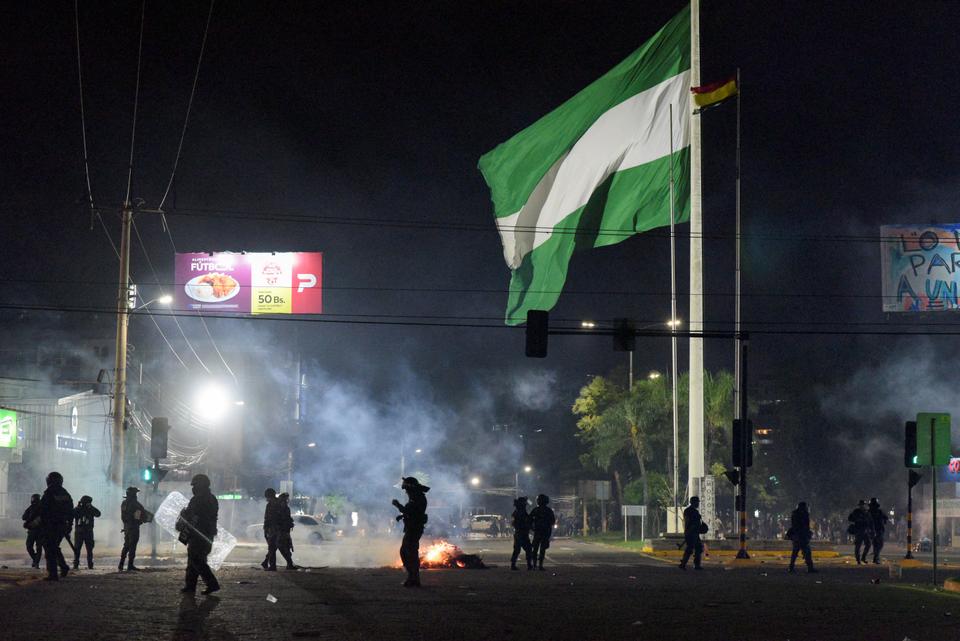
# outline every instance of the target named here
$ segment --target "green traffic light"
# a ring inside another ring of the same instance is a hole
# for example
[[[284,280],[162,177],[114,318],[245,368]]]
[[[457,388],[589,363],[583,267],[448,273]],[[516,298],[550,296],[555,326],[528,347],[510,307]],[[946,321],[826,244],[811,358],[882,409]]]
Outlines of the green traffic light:
[[[918,456],[916,455],[914,455],[912,459],[912,463],[915,464],[919,463],[918,462]]]
[[[152,477],[152,473],[151,469],[147,468],[142,471],[143,472],[142,476],[144,481],[148,482],[150,481]]]

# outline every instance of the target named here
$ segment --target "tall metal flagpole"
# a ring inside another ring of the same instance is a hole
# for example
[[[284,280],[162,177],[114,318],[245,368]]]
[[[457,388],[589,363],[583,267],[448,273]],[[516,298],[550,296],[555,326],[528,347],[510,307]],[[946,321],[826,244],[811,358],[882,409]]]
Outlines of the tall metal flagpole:
[[[678,386],[677,382],[678,364],[676,325],[677,311],[676,280],[675,200],[673,110],[673,105],[669,104],[670,124],[669,132],[670,140],[670,242],[671,264],[671,339],[672,361],[671,381],[672,387],[673,471],[674,532],[679,531],[679,475],[678,450],[679,444],[678,407]]]
[[[741,319],[741,179],[741,117],[740,94],[740,71],[738,67],[736,75],[737,96],[736,119],[736,176],[735,189],[736,203],[735,208],[736,226],[735,233],[736,253],[735,276],[735,377],[733,395],[734,393],[734,418],[741,418],[739,401],[741,381],[741,347],[740,343]]]
[[[701,155],[701,130],[700,119],[692,116],[696,101],[691,100],[689,117],[691,130],[690,151],[691,182],[690,187],[690,265],[689,332],[702,332],[703,326],[702,214]],[[689,406],[688,487],[690,496],[700,494],[700,482],[704,474],[703,359],[703,338],[692,336],[689,340]],[[700,86],[700,39],[699,0],[691,0],[691,86]],[[708,519],[713,515],[706,515]]]

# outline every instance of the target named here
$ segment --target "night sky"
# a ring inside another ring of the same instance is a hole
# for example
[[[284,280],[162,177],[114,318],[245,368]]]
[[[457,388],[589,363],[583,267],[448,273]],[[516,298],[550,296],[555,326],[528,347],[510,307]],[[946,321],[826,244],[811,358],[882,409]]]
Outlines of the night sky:
[[[625,361],[606,338],[551,337],[549,359],[531,362],[523,357],[523,330],[502,327],[508,280],[486,186],[476,166],[479,157],[583,88],[639,46],[683,6],[680,2],[270,3],[217,0],[179,167],[166,208],[177,251],[324,251],[325,316],[314,320],[470,323],[491,326],[479,329],[316,322],[298,323],[300,347],[337,375],[365,379],[374,390],[390,391],[397,371],[412,371],[442,398],[456,399],[479,380],[492,385],[507,373],[550,373],[556,377],[555,431],[573,430],[567,407],[589,374],[605,373]],[[840,332],[938,330],[954,316],[909,317],[881,313],[878,234],[880,224],[956,222],[958,152],[954,102],[960,3],[706,2],[702,6],[702,81],[718,80],[741,68],[743,124],[744,321],[755,332],[751,344],[751,395],[813,396],[817,422],[806,425],[811,443],[830,444],[840,435],[857,444],[880,433],[894,445],[910,410],[914,392],[936,376],[955,338],[776,333],[785,330]],[[0,128],[4,257],[0,270],[4,324],[38,322],[43,313],[16,314],[24,306],[112,308],[118,262],[99,223],[90,231],[83,163],[73,5],[67,2],[16,2],[0,8],[3,94]],[[140,2],[81,2],[79,18],[92,195],[114,240],[119,232],[118,209],[125,193],[136,71]],[[147,2],[132,194],[155,208],[170,178],[209,4]],[[669,239],[662,229],[573,258],[565,292],[550,317],[557,325],[630,316],[639,325],[664,321],[669,315]],[[705,314],[709,329],[730,329],[733,316],[735,103],[703,114]],[[144,242],[133,245],[133,277],[152,298],[159,290],[146,259],[148,253],[164,283],[172,282],[173,251],[156,215],[140,214],[136,220]],[[670,356],[667,339],[643,339],[638,342],[637,371],[665,368]],[[226,345],[248,324],[280,336],[294,324],[263,320],[219,320],[211,323]],[[865,482],[899,454],[884,448],[855,460]],[[733,345],[709,340],[705,352],[709,369],[732,368]],[[871,406],[870,395],[885,393],[891,410],[879,416],[841,406]],[[687,242],[680,240],[678,282],[681,295],[687,290]],[[200,340],[204,331],[190,318],[183,321],[189,336]],[[889,380],[889,387],[870,386],[872,376]]]

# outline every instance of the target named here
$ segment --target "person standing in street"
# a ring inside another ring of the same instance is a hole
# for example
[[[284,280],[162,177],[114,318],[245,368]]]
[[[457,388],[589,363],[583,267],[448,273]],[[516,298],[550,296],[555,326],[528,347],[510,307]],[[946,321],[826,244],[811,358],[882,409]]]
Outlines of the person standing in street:
[[[277,539],[276,537],[277,550],[285,560],[287,570],[295,570],[297,568],[292,559],[292,554],[293,546],[291,534],[294,524],[289,506],[289,493],[283,492],[277,498]]]
[[[400,552],[402,563],[407,573],[407,577],[403,584],[404,587],[420,587],[420,575],[419,543],[428,519],[426,512],[427,506],[427,500],[425,494],[431,489],[427,486],[421,485],[415,477],[407,477],[402,479],[401,488],[408,494],[408,500],[406,504],[401,504],[396,498],[391,503],[401,512],[395,519],[404,521],[403,537]]]
[[[514,542],[511,560],[511,570],[518,570],[517,563],[521,549],[524,551],[528,570],[534,570],[532,548],[530,538],[530,532],[531,524],[530,515],[526,512],[527,501],[527,497],[517,497],[514,502],[515,509],[512,515],[512,525],[514,532]]]
[[[40,534],[46,556],[48,576],[43,580],[56,582],[59,578],[68,576],[69,568],[60,549],[60,545],[63,539],[70,531],[73,520],[73,504],[72,497],[63,487],[63,476],[59,473],[55,471],[49,473],[46,479],[47,488],[40,501]]]
[[[185,584],[180,593],[189,594],[195,593],[199,577],[203,579],[206,587],[201,593],[207,595],[219,590],[220,586],[207,561],[208,556],[212,549],[213,542],[216,537],[219,504],[210,487],[210,479],[204,474],[196,474],[191,481],[193,496],[188,505],[181,513],[180,518],[186,524],[185,529],[187,536],[187,554],[188,560],[185,575]]]
[[[73,568],[78,570],[82,547],[86,546],[87,560],[88,569],[94,569],[93,559],[94,537],[94,519],[101,517],[101,512],[92,505],[92,496],[83,495],[74,511],[75,532],[74,543],[74,561]]]
[[[548,505],[549,497],[544,494],[539,494],[536,499],[537,505],[530,513],[533,530],[533,536],[532,551],[535,565],[542,571],[544,570],[543,564],[546,551],[549,547],[556,519],[554,512]]]
[[[141,524],[146,521],[145,515],[146,511],[144,507],[137,499],[138,488],[129,486],[126,490],[126,497],[121,505],[121,519],[123,527],[124,540],[118,570],[123,572],[125,559],[127,563],[127,571],[139,571],[135,564],[136,549],[139,541]]]
[[[816,573],[812,559],[812,552],[810,546],[812,535],[809,512],[805,502],[799,502],[796,509],[791,513],[791,526],[787,533],[787,537],[792,541],[792,551],[788,571],[792,573],[795,572],[795,563],[798,555],[801,551],[809,573]]]
[[[27,530],[26,543],[26,548],[31,559],[31,564],[33,568],[39,568],[39,564],[43,554],[42,542],[40,539],[40,502],[41,498],[40,494],[33,494],[31,497],[31,503],[22,515],[23,527]]]
[[[267,553],[261,565],[265,571],[276,571],[276,562],[278,527],[278,502],[275,489],[271,488],[267,488],[264,493],[266,503],[264,512],[263,531],[264,537],[268,548]]]
[[[860,500],[856,509],[852,511],[848,517],[850,524],[848,527],[848,533],[854,536],[855,542],[855,555],[858,565],[867,562],[867,555],[870,549],[873,536],[873,531],[870,516],[864,500]]]
[[[703,551],[703,543],[699,536],[707,531],[698,510],[700,497],[694,496],[690,500],[690,505],[683,511],[684,523],[684,542],[686,546],[679,567],[684,571],[691,555],[694,557],[694,570],[702,570],[701,563]]]
[[[871,498],[869,504],[868,513],[872,530],[873,564],[880,564],[880,553],[884,545],[884,536],[886,524],[888,523],[888,517],[881,509],[877,498]],[[866,563],[866,551],[863,562]]]

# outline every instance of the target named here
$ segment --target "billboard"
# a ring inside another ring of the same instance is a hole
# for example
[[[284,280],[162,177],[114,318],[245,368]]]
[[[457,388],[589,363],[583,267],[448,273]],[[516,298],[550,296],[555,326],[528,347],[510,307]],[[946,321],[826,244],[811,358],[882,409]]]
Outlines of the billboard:
[[[0,409],[0,448],[15,448],[17,445],[17,411],[6,409]]]
[[[918,312],[952,310],[960,309],[958,299],[960,276],[960,224],[940,225],[890,225],[881,227],[881,256],[883,287],[883,312]]]
[[[246,253],[218,252],[214,253],[178,253],[175,257],[175,302],[177,310],[209,313],[262,314],[322,314],[322,253]]]

